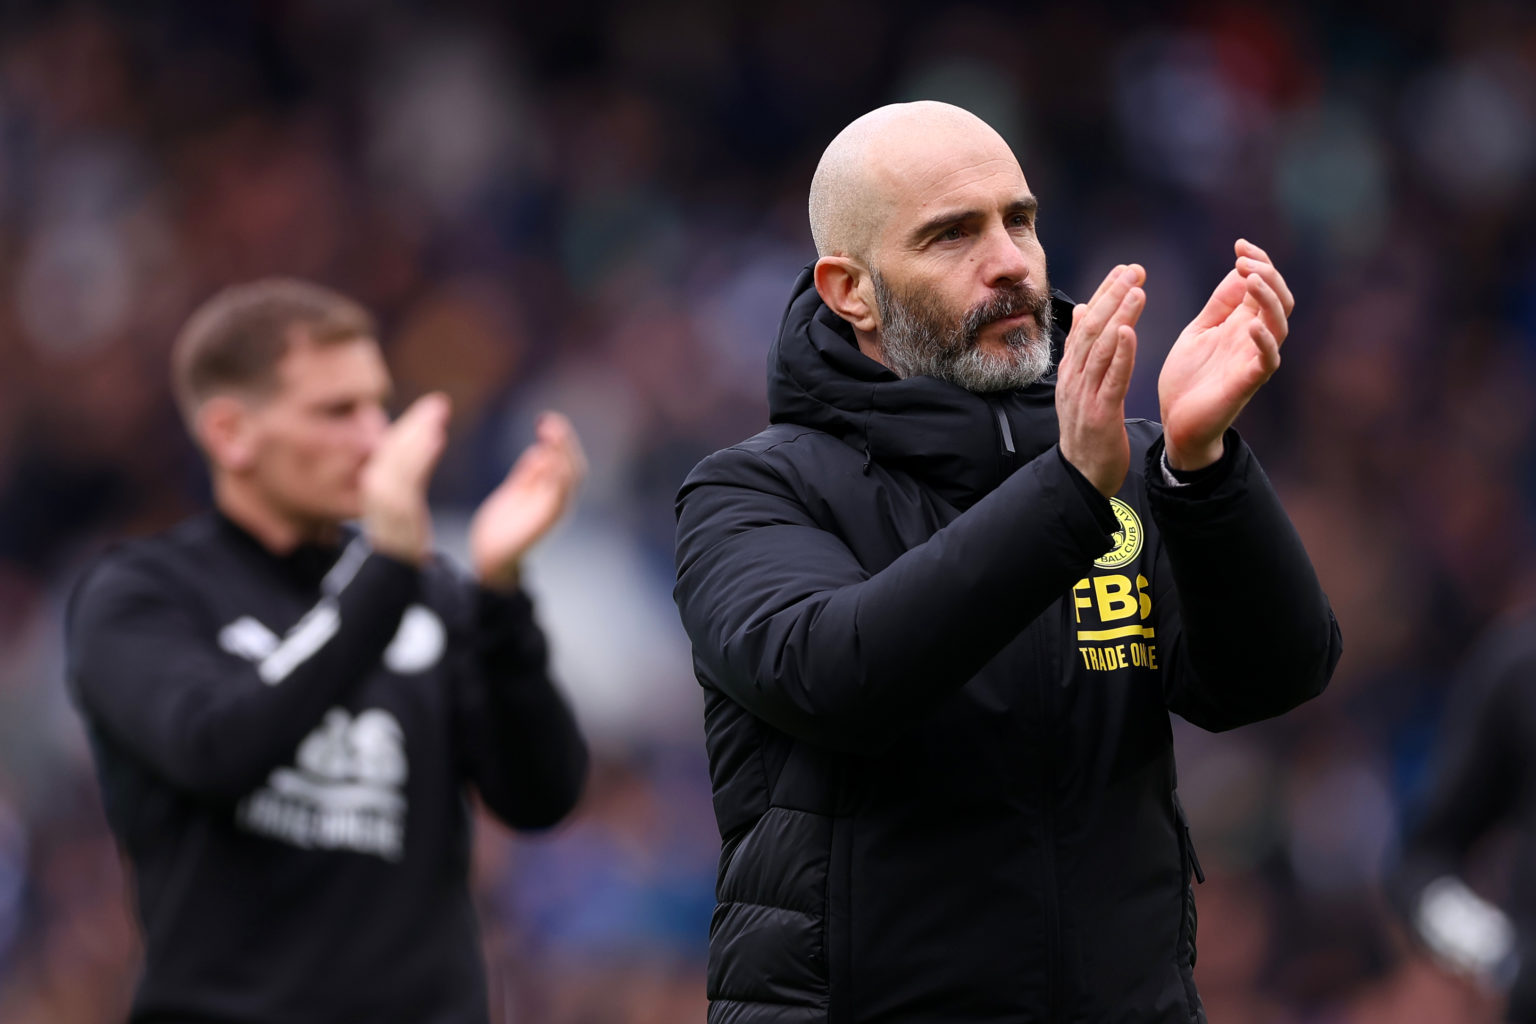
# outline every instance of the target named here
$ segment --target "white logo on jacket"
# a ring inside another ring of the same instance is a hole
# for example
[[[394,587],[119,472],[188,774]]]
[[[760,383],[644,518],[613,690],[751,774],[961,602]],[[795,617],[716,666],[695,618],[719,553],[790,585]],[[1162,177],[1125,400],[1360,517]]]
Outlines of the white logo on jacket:
[[[425,672],[440,661],[446,648],[447,630],[438,615],[423,605],[414,604],[406,609],[393,639],[384,652],[383,663],[390,671],[403,675]]]
[[[219,632],[218,640],[221,648],[229,653],[253,662],[259,662],[273,652],[280,644],[280,638],[261,622],[250,616],[242,616],[228,624]]]
[[[236,822],[249,831],[304,849],[350,850],[396,861],[403,856],[406,801],[402,788],[409,774],[402,727],[392,714],[381,709],[367,709],[353,717],[346,709],[332,708],[318,727],[299,744],[295,766],[275,768],[265,785],[241,801],[236,810]]]
[[[422,673],[436,666],[444,655],[447,644],[447,631],[440,617],[424,605],[412,604],[403,613],[395,634],[382,657],[383,664],[389,671],[402,675]],[[243,615],[224,626],[218,634],[218,644],[224,651],[251,662],[260,663],[269,658],[283,643],[280,637],[263,623],[249,615]]]

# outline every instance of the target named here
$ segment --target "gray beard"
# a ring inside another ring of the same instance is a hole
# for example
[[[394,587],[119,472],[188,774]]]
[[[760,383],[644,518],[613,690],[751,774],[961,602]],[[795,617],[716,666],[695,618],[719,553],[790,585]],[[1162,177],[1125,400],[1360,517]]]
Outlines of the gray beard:
[[[995,299],[969,311],[957,324],[928,302],[894,294],[878,272],[871,272],[881,324],[880,341],[883,362],[900,377],[931,376],[980,394],[1025,387],[1042,379],[1053,367],[1050,341],[1053,318],[1048,286],[1042,295],[1026,288],[1000,294]],[[1004,333],[1005,351],[998,353],[983,352],[976,343],[980,330],[991,322],[1026,309],[1033,313],[1037,323],[1021,325]]]

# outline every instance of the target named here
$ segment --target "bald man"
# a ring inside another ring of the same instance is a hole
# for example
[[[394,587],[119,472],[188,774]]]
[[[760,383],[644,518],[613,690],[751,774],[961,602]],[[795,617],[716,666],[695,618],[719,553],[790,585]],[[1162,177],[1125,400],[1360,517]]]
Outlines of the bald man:
[[[855,121],[829,145],[812,182],[809,214],[819,258],[799,276],[769,361],[770,428],[701,462],[678,495],[677,599],[702,687],[721,854],[709,967],[711,1022],[1191,1022],[1205,1019],[1193,981],[1195,915],[1190,881],[1201,874],[1176,794],[1169,712],[1216,731],[1278,715],[1322,691],[1340,654],[1340,634],[1299,539],[1232,420],[1276,368],[1293,299],[1281,275],[1259,247],[1238,241],[1235,264],[1170,351],[1159,379],[1163,426],[1123,417],[1146,275],[1136,264],[1115,267],[1085,304],[1051,291],[1036,223],[1037,201],[1007,143],[971,113],[940,103],[885,106]]]

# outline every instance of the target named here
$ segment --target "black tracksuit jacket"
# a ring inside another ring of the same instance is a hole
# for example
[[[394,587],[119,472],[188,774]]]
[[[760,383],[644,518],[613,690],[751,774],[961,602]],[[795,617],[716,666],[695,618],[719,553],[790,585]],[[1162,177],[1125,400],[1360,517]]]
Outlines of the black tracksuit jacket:
[[[87,572],[71,598],[66,631],[69,679],[93,745],[108,819],[129,860],[145,945],[144,972],[133,1002],[132,1021],[288,1024],[388,1021],[481,1024],[488,1019],[482,958],[468,884],[470,825],[466,786],[473,786],[493,813],[513,826],[548,827],[572,809],[586,772],[586,750],[569,710],[546,675],[546,646],[525,595],[488,593],[437,562],[422,571],[372,552],[355,536],[342,547],[304,547],[280,558],[218,514],[208,514],[154,537],[118,546]]]
[[[818,300],[808,271],[800,276],[769,361],[770,429],[701,462],[679,493],[676,597],[705,693],[707,742],[722,846],[708,975],[711,1022],[1184,1022],[1204,1019],[1192,978],[1195,916],[1189,882],[1197,869],[1177,798],[1169,711],[1216,731],[1277,715],[1322,691],[1342,649],[1338,630],[1303,547],[1252,454],[1233,432],[1223,459],[1180,489],[1161,481],[1159,427],[1131,421],[1132,471],[1112,504],[1060,457],[1052,382],[987,397],[927,377],[901,380],[859,352],[848,327]],[[1057,323],[1070,321],[1070,304],[1057,295]]]
[[[1536,1024],[1536,613],[1529,612],[1491,628],[1468,656],[1454,688],[1432,767],[1431,785],[1422,804],[1414,810],[1399,860],[1388,876],[1388,894],[1411,928],[1418,929],[1420,902],[1426,888],[1440,877],[1460,874],[1474,845],[1500,825],[1512,827],[1517,845],[1504,908],[1514,924],[1519,969],[1509,993],[1507,1019],[1518,1024]]]

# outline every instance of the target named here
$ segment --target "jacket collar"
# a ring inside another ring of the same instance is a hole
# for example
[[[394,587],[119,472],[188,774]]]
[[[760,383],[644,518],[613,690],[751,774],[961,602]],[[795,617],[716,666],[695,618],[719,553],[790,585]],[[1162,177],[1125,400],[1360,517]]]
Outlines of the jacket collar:
[[[341,552],[359,532],[353,525],[345,524],[340,528],[338,539],[331,543],[302,542],[291,551],[281,554],[271,550],[256,537],[220,510],[215,509],[209,514],[215,533],[230,546],[239,551],[246,557],[271,569],[286,579],[305,587],[317,586],[334,565]]]
[[[967,508],[1001,483],[1012,471],[1051,447],[1059,437],[1054,402],[1055,372],[1028,388],[982,395],[931,377],[901,378],[859,350],[852,328],[820,300],[809,265],[798,277],[777,338],[769,353],[768,390],[770,421],[818,428],[862,451],[867,461],[903,472],[920,480],[957,508]],[[1072,301],[1057,290],[1053,295],[1056,324],[1070,323]],[[1058,357],[1064,333],[1058,325],[1053,334],[1053,350]]]

